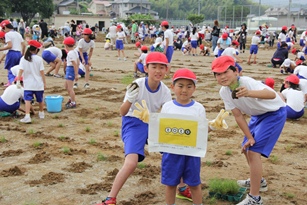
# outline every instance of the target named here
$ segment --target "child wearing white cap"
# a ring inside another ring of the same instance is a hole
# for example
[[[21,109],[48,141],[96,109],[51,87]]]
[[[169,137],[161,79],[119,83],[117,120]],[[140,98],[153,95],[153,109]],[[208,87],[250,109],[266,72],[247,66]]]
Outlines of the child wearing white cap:
[[[280,67],[280,71],[282,74],[293,73],[294,70],[296,66],[296,64],[293,60],[292,62],[288,57],[287,59],[285,59],[283,63],[282,63]]]

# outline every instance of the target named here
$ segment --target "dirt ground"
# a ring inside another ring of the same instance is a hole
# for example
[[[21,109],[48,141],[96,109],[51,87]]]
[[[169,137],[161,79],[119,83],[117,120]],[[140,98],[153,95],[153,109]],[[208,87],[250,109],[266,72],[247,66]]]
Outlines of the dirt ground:
[[[119,108],[122,102],[126,87],[132,80],[134,56],[135,49],[132,44],[125,45],[126,49],[127,61],[117,61],[117,51],[105,51],[102,43],[97,42],[92,59],[93,65],[92,76],[90,80],[90,89],[83,89],[84,79],[79,79],[79,87],[76,91],[77,103],[77,109],[64,110],[64,103],[69,99],[64,86],[64,79],[47,77],[47,88],[44,95],[62,95],[64,99],[62,113],[51,113],[45,112],[46,118],[41,120],[36,116],[32,116],[32,124],[20,124],[18,119],[8,117],[0,119],[0,205],[69,205],[73,204],[86,205],[92,205],[97,203],[107,196],[115,176],[124,161],[123,144],[121,140],[121,118],[119,114]],[[307,113],[299,121],[287,121],[281,136],[269,159],[263,159],[263,174],[268,182],[269,190],[261,195],[266,205],[303,205],[307,204],[307,148],[306,135]],[[247,179],[249,171],[244,157],[240,152],[240,146],[243,135],[232,116],[226,119],[229,126],[228,130],[209,133],[208,149],[206,157],[202,159],[202,166],[201,177],[203,185],[203,204],[232,204],[229,202],[209,199],[207,185],[209,179],[217,177],[231,179]],[[140,164],[133,175],[128,180],[117,197],[118,205],[139,205],[164,204],[164,187],[160,182],[160,167],[161,155],[157,153],[148,153],[144,162]],[[218,93],[220,87],[216,82],[211,72],[210,66],[214,57],[193,56],[183,56],[180,51],[175,51],[172,63],[172,72],[179,68],[186,67],[192,69],[198,77],[197,90],[194,95],[194,99],[205,105],[208,119],[214,119],[223,105]],[[274,50],[260,49],[258,57],[258,63],[254,65],[247,65],[248,52],[239,56],[246,61],[241,64],[244,70],[244,74],[263,81],[266,77],[273,77],[276,81],[274,89],[278,91],[285,76],[279,73],[279,69],[267,67]],[[1,63],[0,82],[6,82],[6,74]],[[193,203],[177,199],[176,205],[186,205]],[[170,85],[171,80],[164,80],[165,84]],[[36,112],[39,104],[34,104]],[[4,87],[0,87],[0,92],[3,93]],[[59,41],[57,46],[62,48]],[[45,70],[49,69],[46,64]]]

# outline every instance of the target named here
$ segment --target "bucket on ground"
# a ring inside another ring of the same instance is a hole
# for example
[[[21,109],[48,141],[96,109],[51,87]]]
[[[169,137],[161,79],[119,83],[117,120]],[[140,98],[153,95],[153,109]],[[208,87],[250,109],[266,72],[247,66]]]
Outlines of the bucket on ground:
[[[62,103],[64,99],[61,95],[53,95],[49,96],[46,96],[45,98],[45,102],[47,109],[48,112],[53,113],[61,112],[62,108]]]

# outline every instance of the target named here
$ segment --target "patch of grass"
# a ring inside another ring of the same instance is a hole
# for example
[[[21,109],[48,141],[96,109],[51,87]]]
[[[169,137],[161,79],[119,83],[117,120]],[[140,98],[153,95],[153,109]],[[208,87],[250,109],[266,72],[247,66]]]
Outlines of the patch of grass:
[[[93,145],[97,143],[95,139],[93,139],[93,138],[89,140],[89,144]]]
[[[113,123],[109,121],[108,123],[107,121],[107,126],[110,127],[114,124]]]
[[[210,161],[206,161],[205,164],[207,166],[211,166],[213,163]]]
[[[61,123],[57,126],[59,127],[63,127],[65,126]]]
[[[224,194],[222,195],[229,194],[234,195],[238,193],[240,188],[235,180],[228,179],[214,178],[212,179],[210,179],[208,184],[209,188],[208,188],[210,192]]]
[[[212,137],[213,136],[208,134],[208,141],[211,141]]]
[[[65,138],[65,136],[64,136],[57,137],[61,140],[64,140]]]
[[[107,159],[107,157],[101,153],[98,153],[97,157],[97,161],[106,161]]]
[[[8,141],[3,135],[0,139],[0,143],[6,143]]]
[[[277,156],[275,155],[271,155],[269,159],[271,163],[276,164],[277,164],[279,160]]]
[[[121,81],[122,84],[128,85],[132,83],[134,79],[132,75],[126,75],[126,77],[125,75]]]
[[[35,131],[33,129],[29,129],[28,132],[28,134],[35,134]]]
[[[51,118],[55,119],[59,119],[59,116],[57,115],[55,115]]]
[[[85,131],[88,132],[90,132],[91,128],[90,127],[86,127]]]
[[[34,148],[38,148],[43,144],[41,142],[37,141],[38,142],[34,142],[33,145]]]
[[[119,131],[117,130],[114,131],[114,136],[117,137],[119,136]]]
[[[62,149],[64,154],[69,154],[71,151],[72,150],[68,147],[63,147]]]
[[[215,197],[211,197],[213,198],[210,198],[209,203],[210,205],[214,205],[217,204],[217,199]]]
[[[231,150],[227,150],[225,153],[225,154],[230,156],[231,154],[232,156],[232,151]]]
[[[293,146],[289,144],[285,146],[286,153],[287,152],[292,152],[293,150]]]
[[[137,168],[142,169],[144,169],[146,166],[147,165],[141,162],[139,164],[138,162]]]
[[[287,193],[287,192],[283,194],[285,198],[286,197],[288,199],[292,199],[296,196],[292,193]]]

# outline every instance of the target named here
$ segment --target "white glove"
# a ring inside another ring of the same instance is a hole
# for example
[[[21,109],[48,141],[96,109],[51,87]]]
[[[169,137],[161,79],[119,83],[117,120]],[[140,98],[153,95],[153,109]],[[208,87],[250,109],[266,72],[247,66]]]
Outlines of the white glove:
[[[129,102],[132,103],[135,101],[138,95],[139,91],[139,87],[137,83],[133,82],[133,83],[127,86],[127,92],[126,97]]]
[[[223,109],[221,109],[220,112],[216,118],[208,123],[211,130],[228,129],[228,126],[225,120],[224,120],[228,115],[229,117],[229,112],[225,112],[225,110]]]
[[[146,101],[144,100],[142,100],[142,107],[137,101],[134,105],[138,108],[138,110],[134,110],[133,112],[133,116],[137,117],[138,118],[144,122],[144,123],[148,123],[149,121],[149,111],[147,107]]]
[[[20,88],[22,87],[21,84],[19,80],[16,82],[16,86],[18,89],[22,89]]]

